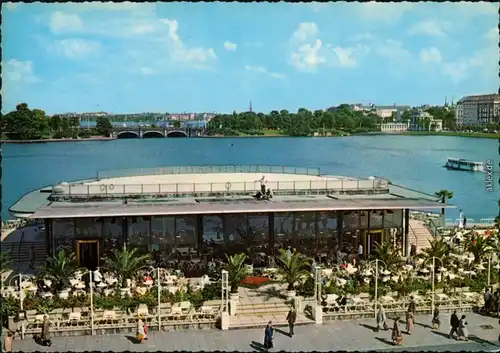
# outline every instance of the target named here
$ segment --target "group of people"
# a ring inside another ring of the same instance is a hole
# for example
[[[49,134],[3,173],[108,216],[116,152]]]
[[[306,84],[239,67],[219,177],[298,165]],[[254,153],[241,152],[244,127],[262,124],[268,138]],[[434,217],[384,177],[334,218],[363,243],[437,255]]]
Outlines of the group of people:
[[[494,293],[491,288],[487,288],[485,289],[484,298],[484,306],[483,310],[488,314],[492,312],[496,313],[497,317],[499,315],[500,311],[500,288],[498,288]]]
[[[462,315],[459,319],[456,309],[451,316],[450,321],[451,330],[449,334],[450,340],[456,334],[458,339],[468,340],[468,334],[466,316]],[[410,302],[406,311],[406,333],[410,335],[414,327],[415,321],[416,304],[413,297],[411,297]],[[403,338],[401,330],[399,326],[400,317],[395,317],[391,335],[391,340],[394,345],[401,345],[403,341]],[[387,316],[384,308],[381,304],[378,309],[376,320],[377,322],[377,330],[378,332],[382,326],[385,331],[389,329],[387,322]],[[433,311],[432,324],[432,328],[435,330],[439,330],[441,324],[439,307],[437,305]]]
[[[274,327],[273,329],[272,321],[269,321],[265,329],[264,334],[264,348],[268,350],[274,347],[274,342],[273,344],[274,336]],[[297,319],[297,314],[294,306],[292,306],[287,315],[286,320],[288,324],[289,328],[289,337],[293,337],[294,335],[294,329],[295,323]]]

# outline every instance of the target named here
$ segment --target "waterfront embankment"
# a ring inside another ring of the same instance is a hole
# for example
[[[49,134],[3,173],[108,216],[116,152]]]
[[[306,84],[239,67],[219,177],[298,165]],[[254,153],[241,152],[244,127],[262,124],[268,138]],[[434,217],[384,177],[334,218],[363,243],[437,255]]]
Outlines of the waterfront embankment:
[[[401,134],[401,135],[424,136],[439,136],[460,137],[479,138],[496,139],[500,139],[500,134],[498,133],[471,132],[442,131],[436,132],[437,131],[409,131]]]
[[[74,142],[95,141],[109,141],[117,139],[114,137],[91,137],[89,138],[82,138],[74,139],[70,138],[56,139],[48,139],[26,140],[0,140],[0,143],[37,143],[58,142]]]

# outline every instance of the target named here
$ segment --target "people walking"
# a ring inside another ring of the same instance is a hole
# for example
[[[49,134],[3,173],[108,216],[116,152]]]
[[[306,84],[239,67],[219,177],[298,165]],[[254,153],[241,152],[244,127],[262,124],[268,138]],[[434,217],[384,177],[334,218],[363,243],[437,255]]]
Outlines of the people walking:
[[[483,296],[484,302],[484,310],[487,314],[490,312],[491,306],[492,294],[487,286],[485,289],[485,292]]]
[[[34,269],[35,258],[36,252],[35,254],[35,249],[34,245],[31,245],[29,253],[30,262],[30,266],[29,264],[30,269]]]
[[[467,326],[468,324],[466,320],[466,316],[464,315],[463,314],[459,322],[459,326],[457,335],[459,340],[462,339],[466,341],[468,341],[468,331]]]
[[[13,333],[9,331],[4,339],[3,350],[3,352],[12,352],[12,346],[14,337]]]
[[[413,320],[413,316],[412,312],[408,311],[406,313],[406,331],[410,336],[414,326]]]
[[[264,348],[267,349],[273,348],[273,342],[274,330],[272,326],[272,321],[269,321],[265,329],[264,344]]]
[[[449,337],[450,339],[454,337],[453,334],[456,333],[458,337],[459,335],[458,330],[460,321],[457,314],[457,310],[454,310],[454,311],[451,316],[450,321],[451,329],[449,333]]]
[[[289,336],[292,337],[293,337],[294,333],[294,326],[297,318],[297,314],[294,307],[292,305],[292,307],[289,311],[286,319],[288,323],[289,329]]]
[[[138,316],[136,331],[136,338],[138,342],[138,343],[142,343],[144,339],[145,335],[144,326],[144,322],[142,321],[142,317],[143,316],[139,315]]]
[[[437,305],[434,310],[432,321],[432,325],[433,329],[439,330],[440,326],[440,313],[439,308]]]
[[[41,333],[42,344],[50,347],[52,344],[50,336],[50,322],[47,315],[44,315],[43,319],[42,328],[42,335]]]
[[[379,309],[377,313],[377,319],[376,317],[377,325],[377,331],[381,330],[380,329],[380,327],[382,327],[387,331],[389,327],[388,326],[386,320],[387,322],[387,318],[385,310],[383,306],[384,305],[379,305]]]
[[[401,345],[402,343],[402,334],[400,330],[398,322],[401,319],[398,317],[394,319],[394,322],[392,330],[391,338],[394,345]]]
[[[416,304],[415,300],[413,296],[410,296],[410,302],[409,302],[407,311],[411,313],[413,316],[413,323],[415,322],[416,308]]]

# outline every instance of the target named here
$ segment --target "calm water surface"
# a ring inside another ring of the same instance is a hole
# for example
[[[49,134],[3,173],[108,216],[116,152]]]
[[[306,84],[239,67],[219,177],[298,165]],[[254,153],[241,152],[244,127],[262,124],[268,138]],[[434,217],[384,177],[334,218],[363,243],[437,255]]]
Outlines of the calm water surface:
[[[188,138],[152,139],[133,139],[109,141],[71,142],[30,144],[3,144],[3,218],[8,217],[7,209],[22,195],[34,189],[60,182],[95,177],[98,170],[138,168],[179,165],[234,164],[250,164],[319,167],[323,174],[328,174],[367,177],[372,175],[386,177],[394,183],[430,193],[440,189],[448,189],[454,192],[452,203],[463,209],[469,219],[493,217],[498,213],[496,200],[500,197],[500,188],[496,182],[493,192],[485,192],[485,173],[450,171],[442,167],[449,156],[480,161],[493,160],[498,167],[498,140],[435,136],[379,136],[358,136],[337,138]],[[458,210],[447,212],[447,217],[456,218]]]

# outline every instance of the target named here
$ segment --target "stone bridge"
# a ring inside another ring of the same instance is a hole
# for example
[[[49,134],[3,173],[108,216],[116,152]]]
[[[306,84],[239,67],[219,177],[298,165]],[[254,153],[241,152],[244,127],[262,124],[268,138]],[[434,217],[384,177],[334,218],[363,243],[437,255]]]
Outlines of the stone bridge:
[[[184,128],[162,127],[113,127],[112,137],[119,139],[124,138],[154,138],[177,137],[191,137],[202,136],[204,132],[204,129]]]

